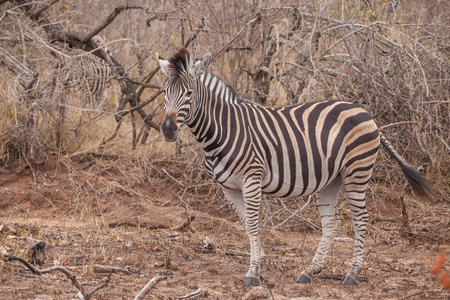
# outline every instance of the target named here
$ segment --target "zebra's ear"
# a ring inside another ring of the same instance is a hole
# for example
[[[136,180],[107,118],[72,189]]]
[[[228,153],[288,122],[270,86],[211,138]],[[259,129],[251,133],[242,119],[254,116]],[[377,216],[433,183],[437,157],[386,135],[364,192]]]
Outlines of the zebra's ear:
[[[191,76],[196,77],[203,75],[206,71],[209,65],[210,61],[210,53],[207,53],[202,59],[197,62],[189,69],[189,74],[190,72]]]
[[[157,55],[158,61],[161,68],[164,73],[168,76],[170,76],[170,72],[171,73],[168,66],[169,66],[169,62],[161,57],[160,57],[158,53],[156,53]]]

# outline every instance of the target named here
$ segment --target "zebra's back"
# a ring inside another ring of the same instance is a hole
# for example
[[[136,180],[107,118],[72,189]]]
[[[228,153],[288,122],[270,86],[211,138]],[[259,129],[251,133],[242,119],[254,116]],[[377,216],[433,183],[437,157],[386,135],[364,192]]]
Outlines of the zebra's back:
[[[249,121],[248,127],[251,132],[256,149],[261,151],[260,155],[264,165],[263,192],[281,197],[307,195],[320,190],[339,174],[344,178],[357,168],[372,168],[379,145],[379,134],[376,124],[368,113],[360,107],[348,102],[332,100],[308,103],[278,108],[271,108],[251,105],[252,109],[246,110],[248,115],[244,119]]]

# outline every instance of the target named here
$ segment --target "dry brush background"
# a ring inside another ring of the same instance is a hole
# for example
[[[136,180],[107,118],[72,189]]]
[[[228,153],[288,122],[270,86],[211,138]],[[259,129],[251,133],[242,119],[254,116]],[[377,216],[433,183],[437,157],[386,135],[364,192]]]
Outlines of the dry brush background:
[[[181,142],[174,144],[164,143],[157,128],[163,113],[161,90],[166,77],[158,71],[156,53],[167,58],[184,45],[198,59],[208,52],[212,54],[211,70],[225,80],[245,99],[268,105],[280,105],[327,99],[341,99],[359,104],[371,113],[382,131],[405,158],[435,183],[435,199],[428,201],[417,199],[411,192],[398,168],[392,168],[393,162],[381,151],[368,196],[373,220],[369,234],[388,241],[393,232],[405,232],[404,237],[424,240],[435,245],[448,243],[450,215],[448,208],[450,196],[450,10],[448,1],[334,0],[310,1],[216,0],[192,1],[58,1],[0,0],[0,185],[2,218],[14,216],[33,216],[33,210],[43,209],[50,218],[74,217],[78,220],[88,219],[97,225],[144,224],[150,229],[161,227],[149,218],[138,220],[140,207],[155,203],[161,206],[175,205],[183,216],[198,213],[210,213],[233,222],[237,220],[215,184],[202,168],[202,154],[187,132],[183,132]],[[273,232],[316,231],[314,207],[301,211],[306,200],[300,202],[268,197],[263,205],[261,221],[264,228]],[[90,55],[95,55],[111,69],[107,97],[99,101],[89,93],[88,84],[92,78],[80,77],[80,61]],[[348,211],[343,202],[343,234],[352,237]],[[40,199],[32,193],[23,199],[16,193],[40,189],[44,196]],[[91,38],[97,35],[104,37],[105,45],[97,45]],[[12,185],[18,178],[25,178],[26,183]],[[53,185],[48,195],[42,192]]]

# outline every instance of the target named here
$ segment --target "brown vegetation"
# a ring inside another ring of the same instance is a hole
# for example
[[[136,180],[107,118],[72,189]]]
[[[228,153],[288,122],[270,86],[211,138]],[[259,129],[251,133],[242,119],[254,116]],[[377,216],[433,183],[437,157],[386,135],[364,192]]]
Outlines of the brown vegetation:
[[[30,225],[35,217],[51,226],[34,231],[27,226],[13,233],[0,228],[0,247],[6,246],[8,254],[19,254],[20,242],[8,236],[32,236],[54,243],[46,268],[65,258],[84,277],[94,280],[93,265],[99,261],[114,265],[117,250],[135,267],[154,270],[163,267],[169,279],[162,289],[180,297],[210,283],[205,298],[242,298],[241,283],[235,268],[245,266],[247,257],[227,253],[246,251],[242,228],[236,225],[237,218],[202,166],[202,154],[186,131],[182,133],[182,142],[172,146],[163,142],[157,129],[162,113],[161,91],[165,78],[158,70],[156,52],[166,58],[185,45],[197,57],[212,53],[212,71],[229,83],[243,98],[268,105],[280,105],[332,98],[338,98],[359,104],[371,113],[384,134],[404,157],[434,182],[435,199],[429,201],[417,200],[400,173],[381,150],[368,198],[372,220],[368,233],[372,239],[364,272],[369,281],[366,287],[376,297],[437,296],[438,289],[427,271],[439,251],[448,251],[449,229],[450,170],[449,5],[444,1],[313,1],[60,1],[0,0],[0,214],[1,219]],[[262,208],[261,224],[269,236],[265,242],[272,248],[271,263],[279,263],[266,268],[277,293],[292,297],[299,292],[316,297],[345,296],[337,282],[327,295],[318,290],[331,279],[317,278],[319,283],[308,288],[287,284],[299,272],[298,257],[307,262],[312,251],[318,223],[314,205],[304,208],[305,201],[267,198]],[[77,69],[76,60],[84,57],[88,53],[95,54],[111,67],[114,78],[105,102],[99,104],[86,92],[85,81],[68,87],[67,80]],[[11,293],[15,282],[25,280],[27,287],[33,287],[35,277],[29,278],[18,265],[0,263],[0,279]],[[135,295],[156,272],[142,271],[141,276],[133,275],[136,285],[128,286],[112,277],[123,293],[107,292],[112,297]],[[332,254],[333,263],[323,276],[333,277],[343,271],[344,257],[350,257],[350,246],[346,254]],[[352,237],[348,211],[342,203],[343,235]],[[113,234],[120,243],[134,237],[140,248],[132,253],[123,244],[114,245]],[[180,235],[183,243],[171,241],[172,228],[193,228]],[[201,247],[205,235],[213,236],[214,255]],[[64,283],[60,277],[56,279],[57,287],[47,280],[48,292],[39,287],[39,292],[51,294]],[[110,55],[91,40],[96,35],[104,36]],[[201,269],[201,259],[207,272],[197,277],[189,272],[191,267]],[[376,292],[376,285],[394,288],[395,292]],[[405,254],[403,261],[396,260],[391,247]],[[412,282],[400,284],[402,275],[410,273]],[[350,297],[363,297],[364,290],[352,290]],[[91,247],[80,254],[80,244]],[[371,251],[383,256],[370,259]],[[14,299],[30,297],[15,293]],[[81,230],[72,223],[87,225]],[[192,223],[182,223],[196,216]],[[72,224],[62,226],[67,218]],[[55,243],[57,235],[64,236]]]

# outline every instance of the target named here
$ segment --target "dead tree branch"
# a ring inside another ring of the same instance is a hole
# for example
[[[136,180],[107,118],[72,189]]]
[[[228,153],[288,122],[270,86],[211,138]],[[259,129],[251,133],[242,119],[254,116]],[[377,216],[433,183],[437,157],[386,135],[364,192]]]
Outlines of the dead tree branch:
[[[35,267],[30,264],[25,260],[19,257],[10,255],[4,262],[14,261],[15,260],[20,262],[34,274],[40,276],[44,274],[51,273],[58,271],[61,272],[69,278],[74,286],[77,288],[83,297],[84,300],[88,300],[92,299],[94,294],[101,289],[107,287],[107,285],[111,279],[112,274],[117,270],[121,270],[122,268],[109,267],[103,266],[99,266],[103,268],[101,269],[109,270],[109,274],[103,282],[94,288],[93,288],[91,292],[87,291],[83,283],[79,281],[75,275],[71,273],[68,269],[62,266],[55,266],[41,270]],[[139,300],[143,299],[160,281],[168,279],[166,277],[160,274],[158,274],[150,280],[138,294],[134,299]]]
[[[106,143],[114,139],[117,135],[120,128],[122,124],[123,119],[120,119],[113,134],[108,138],[102,141],[100,145],[100,147],[104,146]]]
[[[138,6],[128,5],[128,4],[124,6],[119,6],[115,8],[114,9],[112,13],[99,25],[82,39],[81,40],[82,43],[86,43],[90,41],[92,38],[98,34],[105,28],[114,21],[114,20],[121,12],[125,10],[136,9],[144,9],[144,7],[142,6]]]
[[[19,257],[10,255],[5,261],[6,262],[15,260],[20,262],[32,272],[33,274],[41,276],[41,275],[58,271],[63,273],[65,275],[71,280],[73,285],[80,291],[85,300],[90,300],[97,291],[101,289],[106,287],[111,278],[112,273],[113,275],[114,269],[112,269],[106,279],[101,284],[97,286],[90,292],[87,291],[83,283],[78,280],[75,275],[70,272],[67,268],[60,266],[55,266],[45,269],[41,270],[36,268],[30,264],[25,260]]]
[[[41,12],[43,12],[49,8],[54,4],[57,2],[61,1],[59,0],[52,0],[51,2],[47,4],[43,4],[41,8],[36,10],[34,14],[38,17],[43,13]]]
[[[211,61],[214,61],[215,58],[232,43],[242,34],[247,27],[255,22],[259,19],[259,17],[255,17],[244,25],[237,34],[221,47],[223,48],[220,49],[212,56]]]

